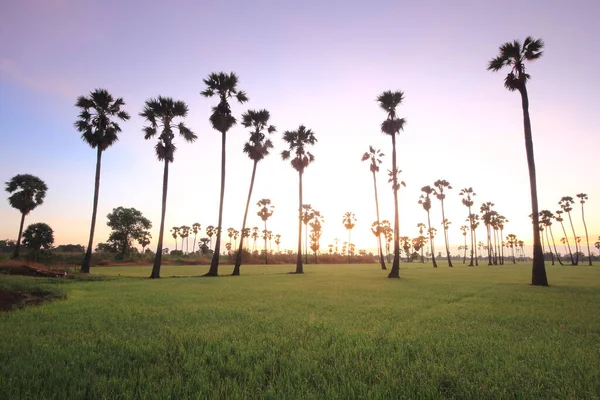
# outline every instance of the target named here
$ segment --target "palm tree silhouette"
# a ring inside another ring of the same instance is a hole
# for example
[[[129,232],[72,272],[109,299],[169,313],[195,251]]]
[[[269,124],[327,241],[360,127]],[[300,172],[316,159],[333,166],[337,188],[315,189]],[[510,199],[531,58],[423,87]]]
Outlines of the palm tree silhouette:
[[[430,196],[435,193],[434,189],[428,185],[421,188],[421,191],[424,192],[420,197],[418,203],[422,205],[423,209],[426,211],[427,215],[428,229],[431,251],[433,267],[437,269],[437,265],[435,257],[434,239],[433,234],[436,229],[431,227],[430,216],[431,204],[431,200]]]
[[[302,221],[304,225],[305,239],[304,245],[305,263],[308,264],[308,225],[310,221],[314,218],[314,211],[310,204],[302,204]]]
[[[197,137],[190,129],[185,126],[184,122],[175,123],[174,120],[178,118],[186,118],[189,109],[184,101],[176,101],[169,97],[158,96],[156,99],[152,98],[146,100],[144,108],[140,115],[146,119],[148,126],[144,127],[145,139],[150,139],[159,133],[158,142],[155,147],[156,154],[159,161],[164,161],[162,200],[161,220],[156,254],[150,279],[160,278],[160,270],[163,251],[163,240],[167,198],[169,163],[174,162],[174,154],[176,150],[173,140],[175,136],[173,132],[176,128],[182,137],[188,142],[193,142]]]
[[[145,248],[150,244],[151,240],[151,234],[147,231],[143,233],[138,240],[138,242],[142,248],[142,252],[140,253],[144,254],[145,252]]]
[[[115,143],[118,139],[118,135],[121,131],[119,124],[112,119],[115,118],[125,121],[130,118],[129,114],[121,109],[125,104],[122,98],[114,99],[112,95],[105,89],[95,89],[88,97],[82,96],[78,97],[76,105],[80,110],[77,121],[74,124],[76,128],[82,135],[82,139],[91,147],[96,150],[96,167],[93,206],[89,239],[87,248],[80,271],[82,273],[89,273],[98,204],[99,194],[102,152]]]
[[[192,233],[194,234],[194,238],[193,242],[192,251],[194,252],[197,250],[195,250],[197,234],[198,234],[201,228],[201,226],[198,222],[192,224]]]
[[[228,74],[223,72],[212,73],[206,78],[203,81],[206,86],[205,90],[200,93],[205,97],[219,96],[219,101],[218,105],[212,108],[212,113],[209,119],[214,129],[221,133],[221,180],[218,223],[218,227],[222,227],[222,221],[224,197],[225,185],[226,161],[226,134],[236,122],[236,118],[232,116],[230,106],[228,100],[233,97],[240,103],[248,101],[247,93],[237,89],[238,79],[236,74],[232,72]],[[209,270],[204,276],[218,276],[221,237],[220,230],[216,237],[215,247]]]
[[[512,234],[508,234],[508,235],[506,238],[507,244],[511,249],[513,264],[517,264],[516,263],[514,248],[515,247],[517,243],[517,239],[516,235]]]
[[[175,226],[171,228],[172,236],[175,240],[175,242],[176,246],[175,251],[177,251],[178,242],[177,240],[180,229],[180,228]]]
[[[376,98],[379,105],[387,114],[387,118],[381,123],[381,131],[386,134],[391,136],[392,142],[392,172],[394,203],[394,226],[393,230],[394,242],[394,258],[391,271],[388,275],[389,278],[399,278],[400,260],[399,227],[398,194],[399,184],[397,180],[397,173],[396,140],[396,136],[403,129],[406,122],[405,118],[398,118],[396,114],[396,108],[401,104],[404,99],[404,93],[401,91],[385,91]]]
[[[275,241],[274,239],[276,246],[277,244],[277,252],[280,253],[280,246],[279,248],[281,241],[281,234],[276,234],[275,237]]]
[[[526,152],[529,172],[530,186],[533,220],[533,235],[534,239],[533,250],[532,285],[548,286],[548,283],[540,238],[536,175],[531,125],[529,113],[529,100],[526,85],[531,76],[526,71],[525,62],[536,60],[542,56],[544,44],[543,39],[533,39],[529,35],[522,44],[517,40],[505,43],[499,47],[499,55],[489,62],[487,70],[496,72],[507,66],[511,69],[504,81],[505,88],[510,91],[519,91],[521,96],[524,125],[524,132]]]
[[[580,199],[582,218],[583,223],[586,236],[586,240],[588,252],[588,258],[590,267],[592,264],[591,254],[589,240],[588,232],[584,213],[584,207],[585,201],[589,199],[588,198],[587,194],[583,193],[580,193],[575,196]]]
[[[554,216],[555,220],[559,222],[563,231],[564,236],[564,240],[563,244],[566,244],[566,249],[567,247],[570,256],[572,265],[576,265],[575,260],[572,253],[568,239],[568,234],[567,236],[566,230],[564,226],[564,220],[562,217],[563,211],[561,210],[557,210]]]
[[[356,218],[354,213],[350,212],[346,212],[343,217],[343,221],[344,227],[348,230],[349,238],[348,243],[351,243],[351,232],[352,230],[355,226]],[[350,255],[349,255],[348,260],[349,262],[349,259]]]
[[[253,162],[253,166],[250,184],[242,226],[242,233],[246,228],[246,222],[254,184],[256,173],[258,163],[266,157],[273,146],[271,140],[267,138],[267,134],[271,134],[277,131],[275,126],[268,124],[270,117],[269,111],[264,109],[260,110],[249,110],[242,115],[242,125],[247,128],[251,128],[249,140],[244,145],[243,151]],[[243,245],[244,234],[241,236],[240,242],[232,275],[236,276],[240,274],[240,269],[242,261]]]
[[[215,233],[216,229],[213,225],[210,225],[206,227],[206,233],[209,238],[209,249],[212,249],[212,237]]]
[[[256,251],[256,242],[259,237],[259,228],[257,227],[253,227],[251,236],[253,240],[253,251]]]
[[[269,217],[273,215],[274,207],[271,203],[271,199],[261,199],[257,204],[260,210],[256,213],[261,219],[264,223],[264,230],[265,234],[264,237],[265,243],[264,247],[265,253],[265,264],[268,264],[267,238],[267,221]]]
[[[182,247],[182,251],[183,251],[184,239],[186,243],[186,248],[185,253],[189,253],[189,237],[190,227],[186,225],[184,225],[180,227],[180,236],[182,239],[182,244],[181,242]]]
[[[467,263],[466,262],[466,252],[468,247],[467,244],[467,230],[469,230],[469,227],[466,225],[462,225],[460,228],[461,231],[464,238],[463,251],[464,249],[463,258],[463,264]]]
[[[540,223],[544,225],[546,234],[546,239],[551,256],[552,265],[554,265],[554,255],[555,253],[560,265],[564,265],[563,264],[557,251],[554,237],[552,229],[552,219],[554,219],[554,214],[548,210],[540,210]],[[551,237],[552,246],[550,246],[550,239]],[[552,248],[555,248],[553,253]],[[548,236],[550,233],[550,237]]]
[[[20,211],[22,215],[17,240],[12,258],[15,259],[19,257],[19,255],[25,217],[38,206],[43,203],[48,188],[44,181],[37,177],[29,174],[19,174],[14,176],[11,180],[5,183],[5,190],[11,194],[8,199],[10,206]]]
[[[574,199],[569,196],[563,196],[559,202],[559,204],[564,212],[566,212],[568,216],[571,228],[572,228],[573,238],[576,238],[577,238],[572,221],[570,212],[572,211],[572,206],[574,203]],[[576,247],[574,265],[578,265],[580,249],[577,240],[575,239],[575,249]]]
[[[379,166],[382,162],[381,158],[385,155],[377,149],[369,145],[369,151],[364,153],[362,157],[362,161],[370,160],[370,171],[372,172],[373,178],[375,198],[377,225],[378,227],[380,224],[379,206],[378,199],[378,193],[377,188],[376,173],[379,172]],[[379,253],[379,259],[382,270],[386,270],[385,260],[383,255],[381,239],[381,232],[378,228],[375,234],[377,238],[378,247]]]
[[[302,204],[302,179],[304,171],[315,159],[313,155],[306,148],[315,144],[317,140],[314,134],[310,129],[306,129],[305,125],[300,125],[297,131],[285,131],[283,137],[284,142],[289,146],[288,150],[282,151],[281,155],[283,160],[291,159],[291,166],[299,173],[299,196],[298,219],[298,245],[296,267],[295,273],[299,274],[303,273],[302,258]]]
[[[434,187],[438,190],[434,190],[434,194],[441,204],[442,216],[442,224],[444,228],[444,237],[448,266],[451,267],[453,266],[451,261],[449,248],[448,227],[450,223],[445,217],[444,199],[446,198],[445,190],[453,188],[448,181],[440,179],[434,182]]]
[[[472,213],[472,207],[474,203],[473,198],[476,194],[471,187],[461,189],[459,195],[462,196],[462,204],[468,208],[468,217],[467,222],[469,222],[470,236],[470,245],[471,249],[470,254],[470,261],[469,266],[473,266],[474,258],[477,264],[476,245],[475,228],[475,224],[474,217],[477,215]]]
[[[485,202],[480,206],[481,218],[484,223],[486,227],[487,235],[487,243],[488,261],[488,265],[493,265],[493,260],[492,256],[493,248],[491,234],[491,230],[494,218],[497,212],[491,209],[495,204],[491,202]]]

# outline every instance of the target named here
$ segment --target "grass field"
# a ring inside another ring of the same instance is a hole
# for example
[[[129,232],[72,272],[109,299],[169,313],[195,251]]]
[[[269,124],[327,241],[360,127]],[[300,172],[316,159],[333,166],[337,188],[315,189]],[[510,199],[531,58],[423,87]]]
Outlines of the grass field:
[[[600,267],[547,267],[551,287],[529,287],[530,266],[432,268],[415,264],[401,270],[402,280],[391,280],[375,265],[307,265],[305,275],[287,275],[292,266],[244,266],[240,277],[201,278],[186,277],[149,280],[150,267],[92,268],[92,279],[65,279],[0,277],[0,288],[36,286],[66,294],[67,299],[0,315],[0,399],[226,398],[321,399],[326,398],[455,399],[600,399]],[[163,267],[162,276],[194,276],[206,272],[208,266]],[[222,266],[222,273],[230,273],[231,266]]]

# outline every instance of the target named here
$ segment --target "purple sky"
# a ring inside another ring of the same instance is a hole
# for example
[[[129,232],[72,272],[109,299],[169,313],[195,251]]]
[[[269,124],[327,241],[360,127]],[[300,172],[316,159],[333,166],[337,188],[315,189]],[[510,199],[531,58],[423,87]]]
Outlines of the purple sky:
[[[447,202],[451,242],[462,243],[459,227],[467,216],[457,192],[471,185],[477,193],[476,208],[482,201],[494,201],[497,210],[509,219],[505,233],[514,233],[527,242],[531,241],[529,191],[519,94],[503,90],[504,73],[487,73],[486,67],[501,43],[529,35],[546,40],[546,54],[529,68],[532,78],[529,88],[541,208],[556,210],[561,196],[588,193],[586,213],[592,244],[600,234],[600,186],[597,181],[600,154],[599,79],[598,1],[418,1],[121,1],[19,0],[0,4],[0,181],[5,182],[17,173],[31,173],[45,180],[49,187],[46,203],[27,216],[26,224],[43,221],[53,226],[58,244],[87,242],[92,201],[95,154],[72,127],[77,115],[75,99],[99,86],[124,99],[132,119],[123,125],[119,142],[104,153],[96,242],[107,240],[106,214],[118,206],[137,208],[153,221],[155,239],[159,222],[162,167],[154,155],[154,141],[143,141],[142,119],[137,116],[147,98],[161,95],[183,100],[191,107],[187,123],[200,136],[196,144],[179,143],[170,181],[166,227],[200,222],[203,228],[218,221],[220,134],[211,129],[207,119],[215,100],[201,97],[202,79],[214,71],[235,71],[251,102],[232,108],[238,117],[247,108],[268,108],[279,131],[274,137],[275,152],[260,164],[252,203],[270,197],[277,208],[268,228],[283,235],[283,248],[293,248],[296,222],[297,174],[280,159],[282,131],[295,129],[302,123],[315,132],[319,141],[314,149],[316,161],[305,174],[305,201],[323,212],[325,219],[322,249],[335,238],[348,239],[341,222],[344,211],[355,212],[359,221],[351,237],[359,248],[374,247],[375,239],[368,230],[375,217],[371,175],[360,157],[372,144],[387,154],[379,181],[382,218],[393,219],[392,195],[384,173],[391,165],[391,141],[378,130],[385,116],[374,101],[382,90],[404,90],[407,99],[397,112],[409,121],[397,141],[400,168],[407,187],[400,194],[401,235],[417,236],[416,224],[425,220],[425,213],[417,203],[421,187],[442,178],[454,185]],[[228,162],[224,225],[240,229],[252,162],[240,150],[248,134],[238,125],[228,135]],[[16,238],[20,214],[5,201],[0,204],[0,238]],[[577,204],[574,222],[578,235],[584,235]],[[434,203],[433,221],[441,229],[438,203]],[[260,225],[253,206],[248,225]],[[555,225],[555,236],[564,236]]]

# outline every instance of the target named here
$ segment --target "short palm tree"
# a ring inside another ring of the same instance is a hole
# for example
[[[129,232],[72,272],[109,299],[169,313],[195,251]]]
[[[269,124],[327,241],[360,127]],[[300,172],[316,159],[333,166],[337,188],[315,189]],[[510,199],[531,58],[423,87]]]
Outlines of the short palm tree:
[[[314,133],[301,124],[298,129],[294,131],[285,131],[283,137],[284,142],[288,145],[288,150],[282,151],[281,155],[283,160],[291,159],[291,166],[299,173],[299,195],[298,218],[298,245],[296,267],[295,273],[303,273],[302,256],[302,192],[303,174],[306,168],[313,162],[315,158],[307,149],[310,146],[314,145],[317,141]]]
[[[169,97],[158,96],[157,98],[151,98],[146,100],[144,108],[140,115],[146,119],[148,126],[144,127],[145,139],[147,140],[152,138],[158,134],[158,141],[155,147],[156,155],[159,161],[164,161],[161,219],[157,249],[150,279],[160,278],[160,272],[163,249],[163,243],[164,225],[166,212],[169,166],[174,160],[174,154],[176,150],[173,140],[175,136],[174,131],[177,130],[182,137],[188,142],[192,142],[196,140],[197,136],[181,121],[177,123],[175,121],[186,117],[189,109],[184,101],[176,101]]]
[[[442,223],[444,230],[444,236],[448,265],[449,267],[453,267],[451,260],[450,252],[449,248],[448,227],[450,223],[445,217],[444,199],[446,198],[445,190],[452,189],[452,187],[449,182],[445,180],[440,179],[433,182],[436,189],[434,194],[441,204],[442,216]]]
[[[253,189],[256,173],[258,163],[266,157],[273,145],[270,139],[266,135],[276,132],[275,126],[268,124],[270,116],[269,110],[249,110],[242,115],[242,125],[247,128],[251,128],[249,141],[245,143],[243,150],[246,154],[253,162],[253,166],[250,184],[242,226],[242,232],[245,230],[247,217]],[[236,257],[234,268],[232,275],[237,277],[240,273],[240,268],[242,261],[243,245],[244,235],[242,235]]]
[[[370,170],[373,176],[374,189],[376,210],[376,222],[378,227],[380,224],[380,220],[379,209],[378,196],[376,174],[379,170],[379,166],[382,162],[381,158],[385,155],[377,149],[369,145],[369,151],[364,153],[362,157],[362,161],[370,160]],[[377,239],[379,254],[379,259],[382,270],[386,270],[385,260],[383,255],[381,239],[381,233],[378,228],[376,235]]]
[[[105,89],[96,89],[90,93],[88,97],[82,96],[78,97],[76,105],[80,110],[77,121],[74,124],[78,132],[80,132],[84,141],[91,147],[96,150],[96,164],[94,194],[90,232],[88,244],[81,268],[80,273],[89,273],[92,253],[99,194],[102,152],[115,143],[118,139],[118,135],[121,131],[121,128],[115,119],[119,119],[125,121],[130,118],[129,114],[121,109],[125,104],[122,98],[114,99],[112,95]]]
[[[502,44],[499,49],[499,55],[489,62],[487,69],[496,72],[507,66],[510,70],[504,81],[505,88],[510,91],[518,91],[521,96],[524,125],[525,144],[529,174],[533,223],[533,250],[532,285],[548,286],[544,260],[541,245],[539,227],[539,218],[536,177],[532,133],[529,111],[529,102],[526,84],[531,76],[526,72],[525,63],[539,59],[543,53],[544,43],[542,39],[533,39],[529,35],[522,44],[517,40]]]
[[[259,208],[257,214],[261,219],[264,223],[264,242],[265,264],[268,264],[268,256],[267,241],[268,237],[267,232],[268,232],[267,227],[267,220],[273,215],[274,211],[274,207],[271,203],[271,199],[262,199],[256,204]]]
[[[218,227],[222,227],[222,220],[224,199],[226,164],[226,134],[236,122],[236,118],[232,116],[229,100],[233,97],[240,103],[248,102],[248,98],[245,92],[237,89],[238,79],[236,74],[232,72],[228,74],[223,72],[212,73],[206,78],[203,81],[206,86],[205,90],[200,93],[205,97],[219,96],[219,102],[216,106],[212,108],[212,113],[209,119],[214,129],[221,133],[221,180],[218,223]],[[214,252],[209,270],[205,276],[218,276],[219,259],[221,236],[219,231],[217,235]]]
[[[428,229],[429,237],[432,259],[433,267],[437,269],[437,265],[435,257],[434,238],[434,234],[435,228],[431,227],[430,217],[431,203],[431,195],[435,193],[434,189],[428,185],[421,188],[422,193],[418,203],[422,205],[423,209],[426,211],[427,215]]]
[[[11,180],[5,183],[5,190],[11,194],[8,198],[9,204],[14,208],[20,211],[22,215],[20,223],[19,231],[15,248],[12,258],[19,258],[21,240],[25,217],[38,206],[43,203],[48,188],[44,181],[37,177],[29,174],[19,174],[14,176]]]
[[[393,230],[394,242],[394,257],[391,271],[388,275],[389,278],[399,278],[400,260],[399,227],[398,192],[400,186],[397,179],[397,173],[398,169],[397,165],[396,146],[396,136],[403,129],[406,122],[405,118],[398,118],[396,112],[396,108],[401,105],[404,99],[404,93],[401,91],[385,91],[376,98],[379,105],[387,114],[387,118],[381,123],[381,131],[386,134],[391,136],[392,142],[392,171],[394,203],[394,226]]]
[[[589,264],[591,267],[592,263],[591,254],[589,240],[588,232],[584,213],[584,207],[585,201],[589,199],[588,198],[587,194],[583,193],[580,193],[575,196],[580,200],[581,207],[582,219],[586,236],[587,247],[588,251],[588,256]]]

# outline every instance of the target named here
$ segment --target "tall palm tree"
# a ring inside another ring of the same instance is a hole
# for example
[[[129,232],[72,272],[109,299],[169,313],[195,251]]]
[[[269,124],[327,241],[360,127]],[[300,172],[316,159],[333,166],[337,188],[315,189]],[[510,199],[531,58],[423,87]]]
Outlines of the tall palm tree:
[[[557,250],[553,233],[552,228],[552,219],[554,219],[554,215],[551,211],[547,210],[540,210],[540,223],[544,225],[546,233],[546,237],[551,256],[552,264],[554,266],[554,255],[555,253],[560,265],[563,265],[562,261]],[[551,238],[552,246],[551,248],[550,244],[550,240]],[[553,253],[552,248],[555,248]],[[550,234],[550,237],[547,235]]]
[[[212,73],[206,78],[203,81],[206,86],[205,90],[200,93],[205,97],[219,96],[219,102],[216,106],[212,108],[212,113],[209,119],[214,129],[221,133],[221,180],[219,210],[218,223],[217,227],[222,227],[222,220],[224,199],[226,164],[226,134],[236,122],[236,118],[232,116],[229,100],[233,97],[240,103],[248,102],[248,97],[244,91],[238,90],[238,78],[236,74],[232,72],[228,74],[223,72]],[[218,276],[221,237],[220,230],[217,235],[214,252],[209,270],[205,276]]]
[[[508,235],[506,238],[507,244],[511,249],[513,264],[516,264],[515,254],[514,251],[514,247],[516,246],[517,242],[517,238],[515,234],[508,234]]]
[[[140,115],[146,119],[148,126],[144,127],[145,139],[147,140],[152,138],[158,134],[158,142],[155,147],[156,155],[159,161],[164,161],[162,200],[161,219],[157,249],[151,275],[152,279],[160,278],[160,271],[162,258],[164,226],[166,211],[168,183],[169,166],[174,160],[174,154],[176,150],[173,140],[175,136],[174,131],[176,129],[186,142],[192,142],[196,140],[197,136],[181,121],[177,123],[174,120],[186,118],[188,112],[188,108],[185,102],[167,97],[158,96],[158,98],[151,98],[146,100],[144,108]]]
[[[349,238],[348,243],[351,243],[351,232],[352,230],[355,226],[356,218],[354,213],[350,212],[346,212],[343,217],[343,224],[345,228],[346,229],[347,229],[349,234]],[[350,255],[349,253],[348,260],[350,259]]]
[[[487,235],[487,243],[488,261],[488,265],[493,265],[493,257],[492,259],[493,250],[491,234],[491,230],[495,215],[496,215],[496,211],[492,210],[494,203],[489,202],[485,202],[480,206],[481,218],[483,222],[486,227]]]
[[[444,234],[445,246],[448,264],[449,267],[453,267],[452,263],[449,249],[449,245],[448,230],[450,222],[445,218],[445,213],[444,200],[446,196],[445,190],[453,188],[448,181],[440,179],[434,182],[434,186],[437,190],[434,191],[435,197],[439,200],[441,204],[442,216],[442,224],[444,228]]]
[[[273,215],[274,211],[274,207],[271,203],[271,199],[262,199],[256,204],[259,208],[257,214],[261,219],[264,223],[264,230],[265,234],[264,237],[265,245],[264,243],[265,260],[265,264],[268,264],[268,254],[267,243],[268,235],[266,234],[267,230],[267,220]]]
[[[555,220],[559,222],[561,226],[564,235],[564,241],[568,250],[570,257],[572,265],[576,265],[575,263],[575,259],[571,250],[570,244],[568,240],[568,236],[566,232],[566,230],[564,226],[564,220],[562,217],[563,211],[561,210],[557,210],[554,216]]]
[[[193,245],[192,248],[192,252],[193,252],[197,251],[195,250],[197,235],[199,232],[201,228],[201,224],[196,222],[197,223],[193,223],[191,228],[194,235]]]
[[[389,278],[399,278],[400,261],[399,226],[398,195],[399,185],[397,177],[397,173],[398,169],[397,165],[396,148],[396,136],[403,129],[406,122],[405,118],[398,118],[396,112],[396,108],[401,104],[404,99],[404,93],[401,91],[384,91],[376,98],[379,105],[387,114],[387,118],[381,123],[381,131],[386,134],[391,136],[392,142],[392,171],[394,203],[394,258],[391,271],[388,275]]]
[[[265,158],[273,147],[271,140],[267,138],[267,134],[271,134],[277,131],[275,126],[268,124],[270,117],[269,111],[264,109],[260,110],[249,110],[242,115],[242,125],[246,128],[251,128],[249,140],[244,145],[243,151],[253,162],[253,166],[250,184],[242,226],[242,233],[246,228],[246,222],[254,184],[256,173],[258,163]],[[241,238],[232,275],[237,277],[240,273],[242,259],[244,235]]]
[[[206,233],[209,238],[209,249],[212,249],[212,237],[215,233],[216,229],[213,225],[210,225],[206,227]]]
[[[78,132],[82,133],[82,139],[91,147],[96,150],[96,164],[94,194],[90,232],[88,244],[80,271],[82,273],[89,273],[92,253],[99,194],[102,152],[115,143],[118,139],[118,135],[121,131],[121,126],[113,119],[118,119],[125,121],[130,118],[129,114],[121,109],[125,104],[122,98],[114,99],[112,95],[106,89],[96,89],[90,93],[89,97],[79,96],[75,105],[80,109],[77,121],[74,124]]]
[[[186,243],[186,249],[184,254],[188,253],[189,251],[189,239],[190,227],[186,225],[184,225],[180,227],[180,236],[182,240],[182,252],[183,250],[184,240]]]
[[[11,180],[5,183],[5,190],[11,194],[8,198],[9,204],[14,208],[20,211],[22,215],[20,223],[19,231],[15,248],[12,258],[19,258],[21,240],[25,217],[38,206],[43,203],[48,188],[44,181],[37,177],[29,174],[19,174],[14,176]]]
[[[178,242],[177,240],[180,229],[180,227],[177,227],[175,226],[171,228],[172,236],[175,240],[176,248],[175,246],[175,251],[177,251]]]
[[[526,71],[525,62],[536,60],[542,56],[544,44],[543,39],[533,39],[529,35],[522,44],[517,40],[505,43],[499,47],[499,55],[489,62],[487,69],[496,72],[507,66],[511,69],[504,81],[505,88],[510,91],[519,91],[521,96],[524,125],[524,135],[529,174],[533,221],[533,250],[532,285],[548,286],[548,283],[540,238],[536,175],[531,125],[529,113],[529,100],[526,85],[531,76]]]
[[[567,213],[575,242],[575,260],[574,264],[578,266],[580,249],[579,247],[577,239],[576,241],[577,236],[575,232],[570,212],[573,210],[572,206],[574,203],[574,199],[570,196],[563,196],[559,202],[559,204],[563,211]]]
[[[302,191],[302,180],[304,171],[315,159],[313,155],[307,150],[308,146],[314,145],[317,141],[314,133],[301,124],[298,129],[294,131],[285,131],[283,137],[284,142],[288,145],[288,150],[282,151],[281,156],[283,160],[291,159],[291,166],[299,173],[299,196],[298,219],[298,245],[296,267],[295,273],[299,274],[303,273],[302,256]]]
[[[378,196],[376,174],[379,170],[379,166],[382,162],[381,158],[385,155],[377,149],[369,145],[369,151],[364,153],[362,157],[362,161],[370,160],[370,171],[372,172],[373,178],[375,198],[377,225],[378,227],[380,223]],[[379,252],[379,259],[382,270],[386,270],[385,260],[383,255],[381,239],[381,233],[379,228],[376,233]]]
[[[420,203],[427,214],[428,229],[431,251],[433,267],[437,269],[437,265],[435,257],[434,238],[434,228],[431,227],[430,216],[431,204],[431,200],[430,196],[435,193],[434,189],[428,185],[421,188],[421,191],[424,192],[419,199],[419,205]]]
[[[588,251],[588,256],[589,264],[591,267],[592,263],[591,254],[589,240],[588,232],[584,213],[584,207],[585,201],[589,199],[588,198],[587,194],[583,193],[580,193],[575,196],[580,199],[582,218],[583,223],[586,236],[586,239]]]
[[[302,204],[302,221],[304,225],[305,236],[304,249],[305,259],[305,263],[308,264],[308,225],[314,217],[315,213],[311,205],[309,204]]]
[[[476,194],[471,187],[461,189],[459,195],[462,196],[462,204],[468,208],[468,213],[469,215],[467,221],[469,222],[470,236],[470,244],[471,248],[470,255],[470,261],[469,266],[473,266],[474,258],[477,264],[476,245],[474,216],[477,215],[472,213],[472,207],[474,204],[473,198]]]

